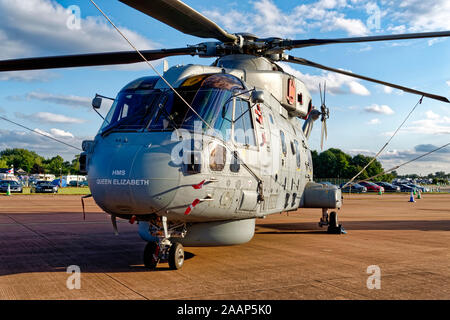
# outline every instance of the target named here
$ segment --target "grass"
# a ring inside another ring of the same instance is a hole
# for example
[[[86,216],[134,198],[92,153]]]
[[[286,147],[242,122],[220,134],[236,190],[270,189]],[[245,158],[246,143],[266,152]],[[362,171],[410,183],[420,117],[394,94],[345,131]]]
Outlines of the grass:
[[[56,194],[67,195],[86,195],[91,193],[89,187],[67,187],[63,188],[59,188],[58,193]],[[32,188],[26,187],[23,188],[23,193],[14,193],[11,195],[22,195],[20,194],[29,195],[35,195],[36,193],[31,193],[30,190]],[[44,193],[37,193],[39,195],[46,194]]]

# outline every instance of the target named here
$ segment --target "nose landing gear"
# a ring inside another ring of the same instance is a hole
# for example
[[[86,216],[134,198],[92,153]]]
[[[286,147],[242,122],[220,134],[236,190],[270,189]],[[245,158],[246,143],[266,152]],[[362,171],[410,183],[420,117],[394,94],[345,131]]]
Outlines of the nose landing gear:
[[[175,238],[183,238],[186,233],[186,228],[185,224],[176,224],[168,227],[167,219],[165,216],[159,217],[149,222],[143,221],[139,221],[139,233],[142,238],[148,242],[145,248],[143,258],[145,267],[154,270],[159,263],[168,262],[170,269],[175,270],[181,269],[184,262],[184,249],[181,243],[169,240]]]
[[[144,250],[143,258],[145,267],[154,270],[160,262],[168,262],[170,269],[175,270],[181,269],[183,265],[184,261],[184,249],[181,243],[177,242],[172,243],[160,244],[156,242],[148,242]]]

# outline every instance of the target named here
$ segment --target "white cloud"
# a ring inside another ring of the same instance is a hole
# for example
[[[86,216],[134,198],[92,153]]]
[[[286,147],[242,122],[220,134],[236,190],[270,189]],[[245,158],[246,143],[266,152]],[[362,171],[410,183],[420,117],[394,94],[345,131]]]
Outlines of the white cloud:
[[[362,21],[358,19],[347,19],[339,17],[339,18],[334,19],[334,23],[333,27],[339,29],[345,30],[350,36],[357,36],[368,35],[369,33],[368,29]]]
[[[71,133],[70,132],[55,128],[53,128],[50,130],[51,134],[55,137],[57,137],[64,138],[62,137],[74,138],[74,135]]]
[[[286,63],[281,62],[277,64],[279,64],[285,72],[295,76],[304,82],[308,89],[312,92],[318,92],[319,84],[323,85],[324,81],[326,84],[327,92],[334,94],[341,94],[350,93],[358,95],[365,96],[370,95],[370,91],[356,80],[354,78],[343,75],[336,73],[322,71],[322,75],[315,75],[305,74],[295,69]]]
[[[392,93],[393,92],[393,88],[392,87],[384,86],[383,87],[383,91],[388,94]]]
[[[58,77],[56,74],[51,72],[45,71],[35,70],[37,71],[24,71],[4,72],[0,72],[0,81],[8,81],[29,82],[46,82]],[[0,46],[1,49],[1,43]]]
[[[427,119],[435,120],[440,118],[440,116],[432,111],[433,110],[429,110],[425,112],[425,113]]]
[[[394,94],[392,93],[399,95],[403,95],[404,93],[403,91],[396,89],[393,88],[388,86],[382,85],[377,85],[375,86],[381,90],[379,91],[381,91],[386,94]]]
[[[444,171],[448,172],[450,167],[449,159],[450,155],[450,148],[447,147],[423,157],[409,164],[402,167],[397,171],[401,173],[409,173],[424,174],[433,173],[437,171]],[[416,145],[413,149],[399,150],[396,149],[387,151],[381,155],[379,159],[385,169],[389,169],[425,154],[439,147],[431,144],[422,144],[420,145]]]
[[[72,95],[62,95],[52,94],[44,92],[31,92],[25,96],[27,99],[36,100],[47,102],[74,107],[90,107],[92,99],[91,98]]]
[[[374,118],[367,122],[367,124],[371,125],[375,125],[380,123],[380,120],[378,118]]]
[[[253,33],[260,37],[268,37],[272,36],[283,37],[291,37],[298,34],[304,33],[312,29],[319,29],[323,31],[330,31],[343,30],[349,35],[356,35],[360,36],[369,34],[369,30],[361,20],[348,18],[344,14],[337,11],[339,8],[350,7],[346,0],[323,0],[307,4],[301,4],[291,8],[288,12],[284,12],[279,8],[270,0],[259,0],[253,2],[253,8],[255,9],[250,12],[242,12],[232,9],[228,10],[212,8],[201,12],[222,26],[230,32],[248,32]]]
[[[347,84],[349,88],[351,93],[358,94],[356,95],[366,96],[370,95],[370,91],[368,89],[358,82],[354,80],[351,80],[347,82]]]
[[[47,112],[39,112],[31,114],[25,114],[18,112],[15,113],[16,118],[19,118],[28,120],[36,122],[52,123],[69,124],[80,124],[86,122],[86,120],[80,119],[78,118],[68,117],[64,115],[51,113]]]
[[[73,134],[69,132],[60,129],[54,128],[50,129],[50,132],[45,131],[38,128],[35,128],[34,131],[47,136],[55,138],[75,138]]]
[[[425,118],[420,120],[412,121],[411,124],[401,129],[399,133],[406,134],[434,135],[450,134],[450,117],[441,115],[434,112],[430,110],[425,112]],[[386,132],[385,135],[389,136],[393,134],[393,132]]]
[[[45,0],[32,0],[22,1],[0,0],[0,10],[2,19],[0,19],[0,59],[27,57],[39,55],[50,55],[116,51],[132,50],[123,38],[101,17],[86,17],[81,19],[81,29],[75,30],[67,28],[67,22],[70,16],[67,9],[55,1]],[[130,29],[119,26],[122,32],[140,49],[150,49],[155,47],[154,43]]]
[[[446,84],[450,87],[450,80],[448,80],[447,82],[446,80]]]
[[[449,161],[450,155],[450,147],[447,147],[424,157],[407,165],[403,166],[395,171],[401,174],[405,174],[412,173],[425,175],[429,173],[433,173],[437,171],[442,171],[449,172],[450,165]],[[424,144],[420,145],[416,145],[413,149],[405,149],[401,150],[397,149],[385,150],[378,158],[385,170],[387,170],[404,163],[437,148],[438,147],[430,144]],[[349,149],[351,150],[343,150],[353,156],[360,154],[367,156],[375,156],[376,152],[366,149]]]
[[[427,134],[433,135],[438,134],[450,134],[450,117],[437,115],[432,112],[427,114],[427,118],[421,120],[413,121],[411,125],[405,128],[403,131],[408,133]]]
[[[47,158],[53,157],[60,154],[65,160],[70,161],[74,158],[75,155],[80,153],[80,151],[50,139],[29,131],[10,130],[0,129],[0,150],[3,150],[7,148],[22,148],[34,151]],[[81,149],[81,144],[83,140],[92,139],[92,137],[58,137],[55,135],[53,136],[57,138],[73,146]],[[37,128],[35,130],[45,135],[52,136],[53,134]]]
[[[381,105],[373,104],[370,106],[368,106],[364,108],[365,111],[371,113],[383,114],[388,115],[394,114],[394,112],[390,107],[386,105]]]
[[[413,32],[433,31],[442,30],[450,30],[450,24],[449,14],[450,10],[450,2],[447,0],[435,0],[431,3],[421,0],[405,0],[400,2],[399,9],[393,10],[392,18],[396,21],[408,25],[408,31]]]

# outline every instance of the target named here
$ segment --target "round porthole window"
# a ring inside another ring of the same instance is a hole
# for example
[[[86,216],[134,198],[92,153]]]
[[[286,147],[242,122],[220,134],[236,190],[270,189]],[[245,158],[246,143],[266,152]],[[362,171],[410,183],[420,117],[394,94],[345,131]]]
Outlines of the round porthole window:
[[[226,149],[223,145],[217,144],[211,144],[210,147],[210,152],[209,161],[210,169],[214,171],[221,171],[224,169],[226,161]]]

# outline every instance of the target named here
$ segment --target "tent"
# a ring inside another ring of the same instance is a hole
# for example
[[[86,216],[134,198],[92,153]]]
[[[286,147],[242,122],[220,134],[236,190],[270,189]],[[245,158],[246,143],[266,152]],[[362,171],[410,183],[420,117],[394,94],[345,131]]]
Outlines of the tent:
[[[67,180],[63,179],[56,179],[52,181],[52,184],[58,186],[62,185],[60,186],[62,187],[67,187]],[[61,185],[60,183],[61,180]]]

